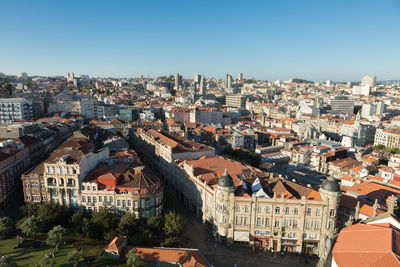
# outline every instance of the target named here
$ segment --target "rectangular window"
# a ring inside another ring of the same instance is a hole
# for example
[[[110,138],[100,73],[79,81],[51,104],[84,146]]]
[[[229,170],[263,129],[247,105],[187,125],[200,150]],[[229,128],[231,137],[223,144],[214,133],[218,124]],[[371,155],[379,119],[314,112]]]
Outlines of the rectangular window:
[[[285,210],[285,214],[289,214],[289,207],[286,207]]]
[[[238,212],[240,212],[240,205],[236,205],[235,207],[235,211]]]
[[[314,226],[314,227],[317,231],[319,228],[319,221],[315,221]]]
[[[96,203],[97,201],[97,197],[95,196],[93,196],[93,203]]]
[[[284,223],[283,221],[284,227],[288,227],[289,224],[288,219],[284,219]]]
[[[265,226],[269,226],[269,218],[265,218]]]
[[[261,206],[259,204],[257,207],[257,212],[260,213],[261,213]]]
[[[277,219],[275,219],[275,222],[274,227],[279,227],[279,220]]]
[[[311,214],[311,208],[307,208],[307,216],[310,216]]]
[[[101,201],[102,203],[102,196],[100,196],[98,198],[100,203]]]
[[[138,209],[138,202],[136,200],[134,203],[134,208],[137,209]]]
[[[82,202],[86,202],[86,197],[84,196],[82,196]]]
[[[275,209],[275,213],[278,214],[280,214],[280,207],[276,207]]]
[[[117,200],[117,206],[120,206],[121,205],[121,201],[119,200]]]
[[[297,215],[298,215],[298,208],[294,208],[294,214]]]
[[[320,216],[320,209],[318,207],[316,210],[316,216]]]
[[[91,203],[91,197],[89,195],[87,198],[87,202],[90,203]]]
[[[112,203],[113,203],[113,197],[111,195],[109,198],[109,202]]]
[[[85,190],[85,186],[83,184],[81,187],[82,192],[83,191]]]
[[[256,222],[256,226],[260,226],[261,224],[261,218],[257,217]]]
[[[245,205],[245,212],[248,212],[249,210],[249,209],[248,205]]]
[[[90,190],[90,186],[87,186],[86,188],[89,192]]]
[[[122,207],[126,207],[126,200],[122,200]]]
[[[130,207],[131,205],[131,200],[127,200],[127,206]]]
[[[248,225],[248,217],[244,217],[244,225]]]
[[[26,196],[26,200],[30,201],[31,197],[31,195],[27,194]]]
[[[104,202],[107,202],[107,196],[104,196]]]
[[[235,224],[238,225],[240,224],[240,218],[241,217],[237,216],[235,218]]]
[[[30,184],[29,183],[25,183],[25,188],[29,188]]]
[[[334,209],[330,209],[330,216],[332,219],[335,215],[335,213]]]
[[[145,207],[148,208],[149,206],[149,202],[150,204],[149,200],[145,200]]]
[[[92,189],[94,191],[96,191],[96,186],[93,186]]]
[[[293,228],[295,228],[296,230],[297,226],[297,220],[295,219],[293,219]]]
[[[270,213],[270,206],[266,206],[266,213]]]

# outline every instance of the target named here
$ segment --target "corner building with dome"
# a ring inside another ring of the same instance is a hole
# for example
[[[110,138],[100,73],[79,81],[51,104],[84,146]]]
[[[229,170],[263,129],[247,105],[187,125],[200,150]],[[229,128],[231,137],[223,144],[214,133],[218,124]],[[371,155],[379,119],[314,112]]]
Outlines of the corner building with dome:
[[[304,186],[292,181],[266,173],[241,163],[219,156],[205,156],[194,160],[176,160],[174,176],[165,177],[168,181],[169,186],[175,188],[187,207],[195,211],[197,215],[202,218],[203,222],[211,228],[216,238],[221,241],[227,243],[237,242],[274,251],[297,252],[309,255],[324,256],[326,246],[338,231],[336,223],[341,194],[339,184],[332,178],[326,179],[318,190],[308,186]]]

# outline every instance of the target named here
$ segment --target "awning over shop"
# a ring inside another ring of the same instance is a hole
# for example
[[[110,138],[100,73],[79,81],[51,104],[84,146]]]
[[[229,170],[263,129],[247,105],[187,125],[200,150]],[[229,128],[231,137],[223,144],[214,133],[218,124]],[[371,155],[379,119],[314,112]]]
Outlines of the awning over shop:
[[[249,242],[250,240],[249,236],[249,232],[245,231],[234,231],[234,241],[236,241]]]

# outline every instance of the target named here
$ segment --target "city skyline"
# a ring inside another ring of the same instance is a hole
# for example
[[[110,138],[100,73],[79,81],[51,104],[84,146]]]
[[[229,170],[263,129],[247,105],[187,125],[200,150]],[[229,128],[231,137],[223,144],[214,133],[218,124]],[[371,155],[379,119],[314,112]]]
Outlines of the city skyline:
[[[11,74],[26,72],[30,75],[65,75],[68,71],[98,77],[155,77],[170,74],[180,73],[183,77],[191,77],[198,72],[207,77],[223,78],[228,73],[235,76],[242,72],[244,77],[265,80],[287,80],[291,78],[300,78],[316,81],[357,81],[367,74],[377,76],[379,80],[399,80],[398,70],[400,66],[400,52],[396,45],[400,37],[394,34],[400,25],[398,14],[400,6],[399,2],[387,0],[378,2],[374,1],[335,1],[335,4],[316,1],[275,3],[270,1],[244,5],[234,1],[216,3],[209,1],[199,3],[193,2],[122,2],[112,5],[105,1],[97,1],[95,5],[73,1],[66,3],[39,1],[32,3],[28,1],[4,1],[2,8],[4,13],[2,38],[6,41],[0,42],[0,72]]]

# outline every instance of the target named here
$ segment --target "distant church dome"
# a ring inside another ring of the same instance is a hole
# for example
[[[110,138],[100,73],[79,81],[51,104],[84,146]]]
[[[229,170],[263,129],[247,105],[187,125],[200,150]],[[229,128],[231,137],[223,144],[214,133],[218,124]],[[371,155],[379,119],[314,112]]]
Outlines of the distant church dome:
[[[226,168],[224,172],[221,176],[220,176],[218,180],[217,185],[221,187],[230,187],[234,186],[233,180],[231,176],[228,173]]]
[[[340,192],[340,186],[336,180],[337,179],[331,178],[333,177],[328,177],[327,179],[322,182],[322,186],[321,188],[327,191],[332,192]]]

